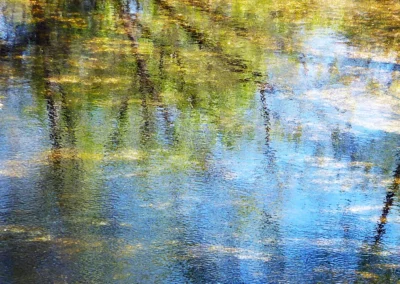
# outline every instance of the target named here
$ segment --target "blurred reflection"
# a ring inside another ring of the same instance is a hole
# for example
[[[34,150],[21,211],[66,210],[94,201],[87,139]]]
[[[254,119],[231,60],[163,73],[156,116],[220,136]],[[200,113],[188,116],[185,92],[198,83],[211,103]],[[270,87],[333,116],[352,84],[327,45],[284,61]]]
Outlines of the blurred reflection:
[[[249,1],[105,0],[89,1],[61,0],[0,0],[0,282],[171,283],[202,282],[242,283],[375,281],[396,283],[400,277],[398,240],[400,229],[398,194],[400,169],[396,157],[399,145],[400,83],[397,24],[400,6],[397,2],[339,1],[332,4],[321,1]]]

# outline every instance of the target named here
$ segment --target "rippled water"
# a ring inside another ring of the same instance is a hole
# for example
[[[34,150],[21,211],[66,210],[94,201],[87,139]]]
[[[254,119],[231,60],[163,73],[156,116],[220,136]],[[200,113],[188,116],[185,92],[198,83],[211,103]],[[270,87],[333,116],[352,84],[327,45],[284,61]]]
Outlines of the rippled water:
[[[122,0],[0,0],[0,283],[397,283],[400,279],[400,81],[399,48],[400,4],[394,1],[335,1],[334,5],[322,1],[218,0],[146,0],[137,2]]]

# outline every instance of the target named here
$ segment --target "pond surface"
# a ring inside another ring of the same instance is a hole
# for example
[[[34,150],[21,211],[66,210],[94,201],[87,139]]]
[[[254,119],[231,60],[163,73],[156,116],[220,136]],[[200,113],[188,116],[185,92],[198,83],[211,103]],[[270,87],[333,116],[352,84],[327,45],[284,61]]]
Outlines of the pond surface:
[[[400,283],[400,4],[396,1],[339,1],[249,0],[45,0],[0,0],[0,283]]]

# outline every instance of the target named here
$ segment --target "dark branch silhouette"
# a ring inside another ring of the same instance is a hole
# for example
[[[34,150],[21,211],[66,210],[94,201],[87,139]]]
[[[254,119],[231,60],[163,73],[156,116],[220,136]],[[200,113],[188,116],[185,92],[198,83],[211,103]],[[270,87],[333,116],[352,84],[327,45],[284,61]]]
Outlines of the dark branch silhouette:
[[[394,172],[394,174],[393,181],[386,194],[384,203],[381,215],[376,228],[376,235],[374,236],[375,242],[375,243],[379,243],[384,235],[386,231],[385,226],[387,222],[387,217],[394,202],[395,195],[399,192],[400,184],[400,160]]]

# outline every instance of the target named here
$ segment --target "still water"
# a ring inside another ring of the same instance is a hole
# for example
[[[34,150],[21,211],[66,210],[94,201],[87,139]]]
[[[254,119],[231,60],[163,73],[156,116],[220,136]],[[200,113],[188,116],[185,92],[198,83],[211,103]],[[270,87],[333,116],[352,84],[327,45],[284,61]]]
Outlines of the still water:
[[[400,283],[400,3],[390,0],[381,1],[203,0],[0,0],[0,283],[371,283]]]

